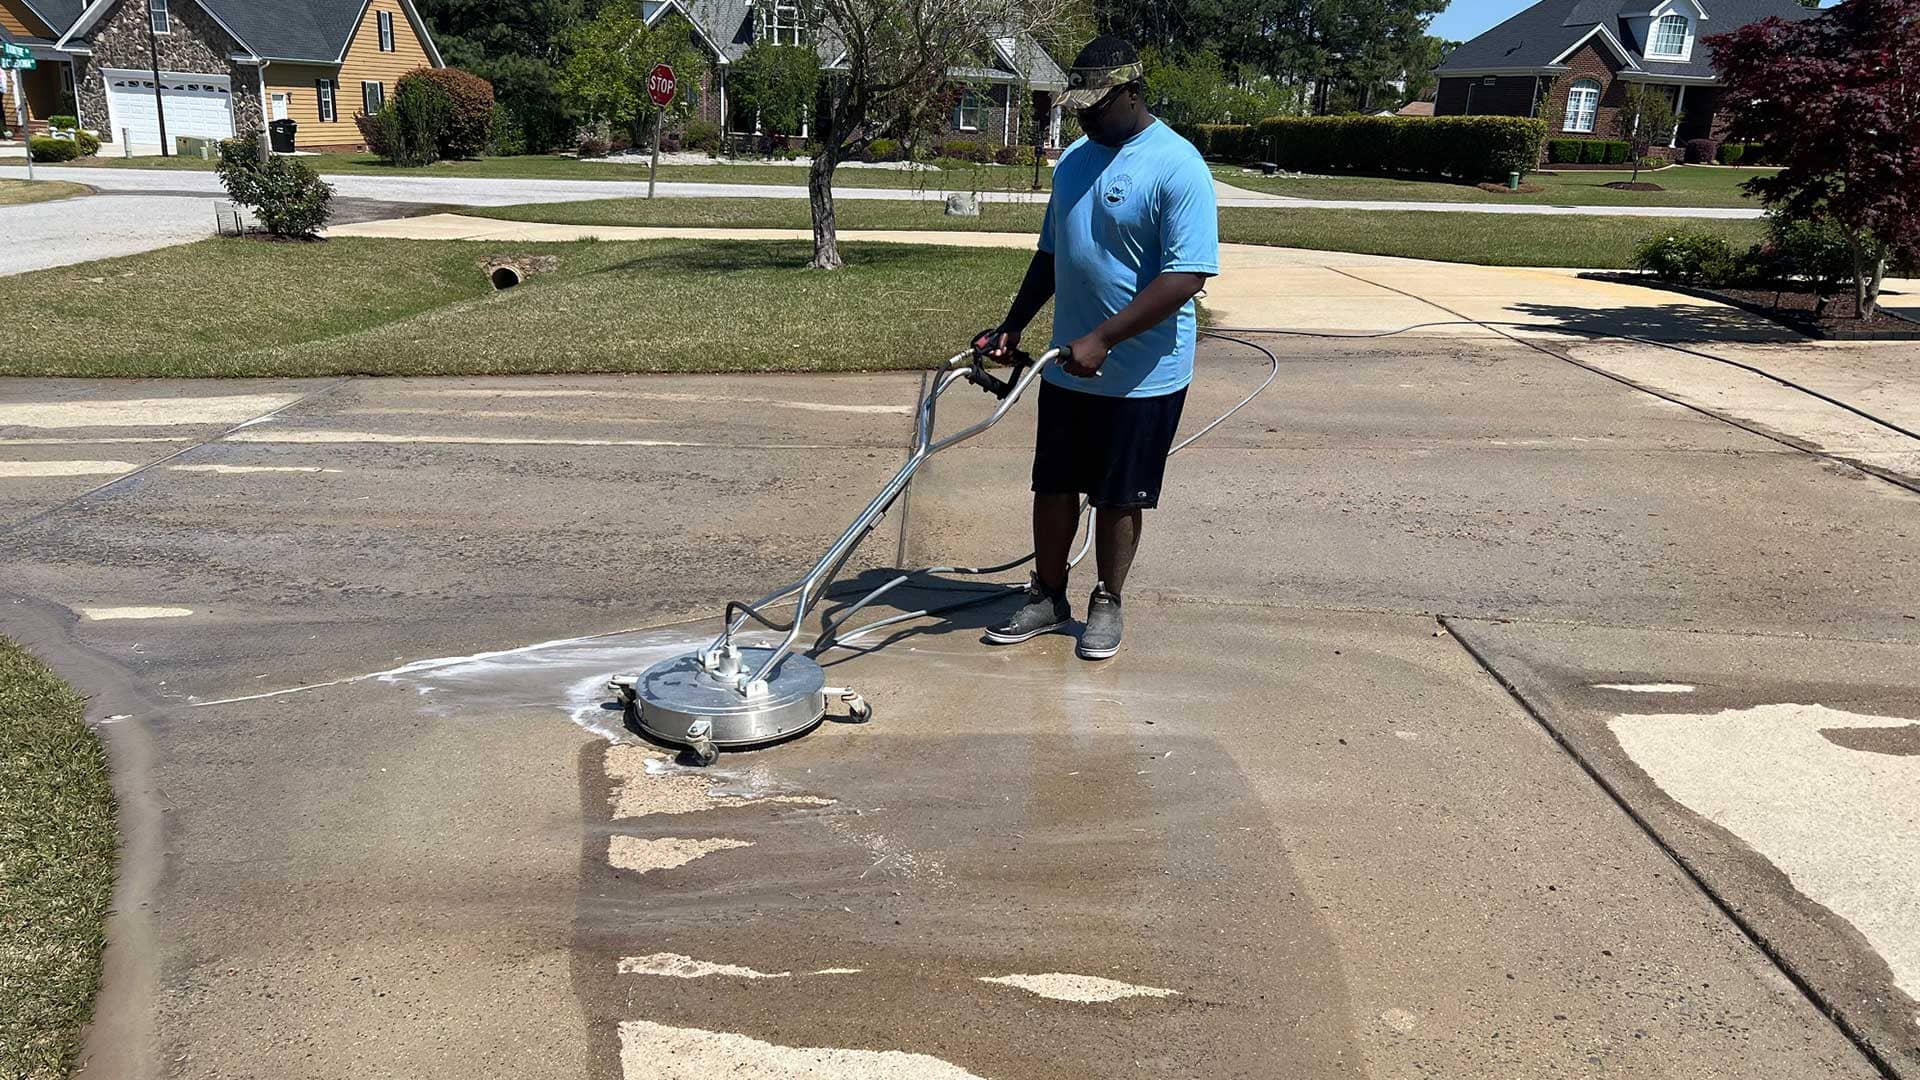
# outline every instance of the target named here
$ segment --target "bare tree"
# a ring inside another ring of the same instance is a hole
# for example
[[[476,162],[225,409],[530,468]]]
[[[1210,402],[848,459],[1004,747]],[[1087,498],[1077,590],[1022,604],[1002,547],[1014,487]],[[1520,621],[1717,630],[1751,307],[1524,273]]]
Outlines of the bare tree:
[[[860,155],[873,140],[925,110],[925,103],[943,94],[950,69],[986,52],[993,36],[1018,37],[1051,27],[1066,17],[1073,0],[803,0],[807,24],[820,37],[822,55],[827,57],[818,148],[811,161],[808,183],[814,241],[813,268],[840,268],[832,184],[840,162]]]

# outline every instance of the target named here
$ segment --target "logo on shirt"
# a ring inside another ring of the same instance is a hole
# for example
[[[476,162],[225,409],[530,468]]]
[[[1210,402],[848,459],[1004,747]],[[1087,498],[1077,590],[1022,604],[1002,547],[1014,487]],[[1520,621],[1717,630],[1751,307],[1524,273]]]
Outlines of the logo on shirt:
[[[1122,173],[1110,179],[1102,194],[1103,201],[1110,207],[1117,207],[1123,204],[1127,200],[1133,181],[1130,174]]]

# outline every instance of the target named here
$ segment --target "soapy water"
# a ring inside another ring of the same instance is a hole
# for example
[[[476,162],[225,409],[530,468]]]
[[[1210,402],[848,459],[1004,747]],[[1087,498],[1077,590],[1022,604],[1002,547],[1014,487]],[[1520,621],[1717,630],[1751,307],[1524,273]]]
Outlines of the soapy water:
[[[451,713],[476,704],[495,709],[503,707],[554,708],[566,713],[575,724],[613,743],[644,742],[625,725],[623,712],[607,687],[608,677],[621,673],[638,673],[657,663],[699,649],[712,638],[678,629],[639,631],[608,636],[556,640],[513,649],[417,661],[371,676],[381,682],[414,688],[434,715]]]

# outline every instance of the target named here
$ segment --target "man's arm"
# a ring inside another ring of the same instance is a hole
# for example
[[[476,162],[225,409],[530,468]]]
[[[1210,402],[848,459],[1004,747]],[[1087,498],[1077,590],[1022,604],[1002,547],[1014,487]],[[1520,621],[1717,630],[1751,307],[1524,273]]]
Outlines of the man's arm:
[[[1072,342],[1069,347],[1071,355],[1063,366],[1069,374],[1085,378],[1096,374],[1113,347],[1160,324],[1173,316],[1202,290],[1209,275],[1196,272],[1167,272],[1157,276],[1120,311],[1103,322],[1090,333]]]
[[[980,335],[974,342],[975,347],[996,360],[1006,360],[1010,351],[1017,345],[1025,329],[1051,299],[1055,291],[1055,258],[1051,252],[1037,250],[1031,260],[1022,284],[1011,305],[1006,318],[1001,325]]]

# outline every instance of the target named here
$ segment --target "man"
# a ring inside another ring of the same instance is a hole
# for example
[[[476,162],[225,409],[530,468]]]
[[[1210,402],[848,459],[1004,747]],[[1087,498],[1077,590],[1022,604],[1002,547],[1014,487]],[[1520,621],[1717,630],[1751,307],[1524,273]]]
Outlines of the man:
[[[1141,534],[1143,511],[1157,506],[1164,468],[1191,378],[1196,336],[1195,297],[1218,268],[1217,213],[1212,176],[1196,148],[1145,110],[1142,66],[1132,45],[1111,35],[1090,42],[1074,63],[1061,106],[1075,110],[1084,135],[1059,160],[1036,253],[1003,324],[976,337],[973,347],[992,358],[1005,358],[1047,300],[1055,300],[1052,343],[1069,353],[1043,373],[1032,481],[1036,567],[1024,605],[985,635],[999,645],[1021,642],[1068,624],[1073,616],[1066,594],[1069,552],[1084,495],[1095,508],[1096,581],[1077,650],[1082,659],[1106,659],[1119,650],[1122,634],[1122,595]]]

